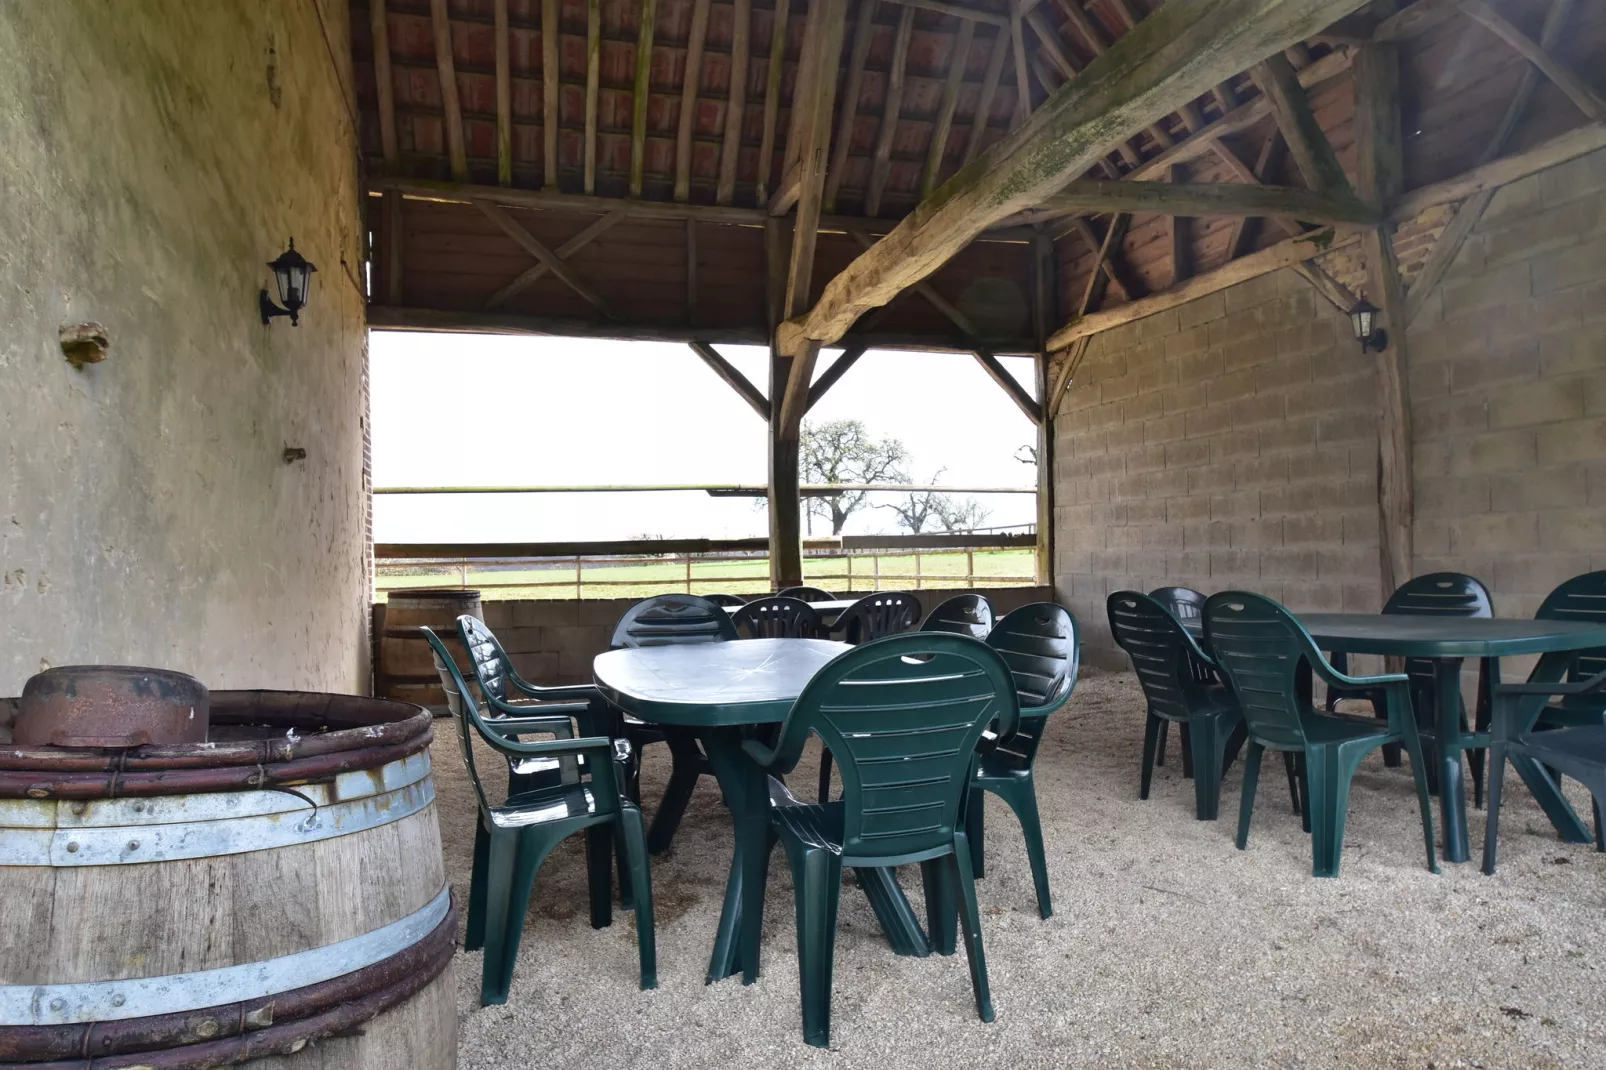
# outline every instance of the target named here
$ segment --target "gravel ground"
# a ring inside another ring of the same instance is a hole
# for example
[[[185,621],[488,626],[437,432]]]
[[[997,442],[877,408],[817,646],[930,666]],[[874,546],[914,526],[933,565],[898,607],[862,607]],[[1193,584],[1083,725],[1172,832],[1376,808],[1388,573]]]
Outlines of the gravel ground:
[[[997,1022],[977,1020],[963,957],[899,958],[888,950],[863,895],[845,884],[837,945],[831,1052],[802,1043],[791,888],[782,851],[775,852],[766,911],[763,974],[756,985],[703,983],[729,859],[730,829],[715,786],[704,780],[668,857],[653,861],[660,988],[638,990],[633,916],[620,912],[605,931],[588,927],[581,837],[554,853],[539,875],[509,1004],[478,1008],[480,953],[459,956],[462,1068],[801,1067],[1239,1067],[1606,1067],[1606,856],[1559,842],[1517,778],[1509,777],[1499,874],[1485,879],[1474,862],[1426,871],[1409,770],[1387,770],[1375,754],[1356,778],[1340,879],[1312,879],[1309,845],[1290,806],[1280,767],[1269,760],[1247,852],[1233,848],[1240,770],[1229,771],[1218,823],[1194,821],[1191,783],[1182,779],[1175,743],[1146,803],[1136,799],[1143,707],[1136,684],[1124,674],[1085,675],[1067,709],[1055,717],[1038,759],[1038,789],[1054,893],[1055,917],[1039,920],[1017,824],[995,800],[987,817],[988,875],[978,886]],[[475,806],[446,722],[438,722],[435,772],[449,874],[466,902]],[[649,751],[643,797],[658,798],[669,766],[666,753]],[[919,913],[918,867],[906,867],[902,878]],[[1469,834],[1481,846],[1483,814],[1474,810]],[[813,783],[813,764],[805,764],[798,783]]]

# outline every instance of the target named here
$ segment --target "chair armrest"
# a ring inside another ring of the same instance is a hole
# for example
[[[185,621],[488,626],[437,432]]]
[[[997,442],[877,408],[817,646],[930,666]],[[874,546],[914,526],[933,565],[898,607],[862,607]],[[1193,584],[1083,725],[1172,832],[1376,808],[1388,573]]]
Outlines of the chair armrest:
[[[748,739],[743,741],[742,747],[747,756],[762,768],[769,770],[777,756],[777,749],[756,739]],[[777,770],[782,773],[788,772],[791,770]]]
[[[601,698],[600,692],[595,684],[560,685],[552,686],[530,684],[509,668],[506,679],[518,690],[531,697],[545,701],[590,701]]]
[[[1344,688],[1363,689],[1385,689],[1402,686],[1408,687],[1410,678],[1405,673],[1389,674],[1363,677],[1351,676],[1332,667],[1318,652],[1318,657],[1309,659],[1313,669],[1327,684]]]
[[[486,743],[505,754],[521,757],[545,756],[556,757],[595,754],[609,759],[615,754],[614,741],[606,736],[585,737],[536,742],[524,742],[507,739],[496,735],[481,733]]]
[[[574,726],[570,716],[544,716],[485,718],[486,727],[501,736],[515,736],[519,734],[540,732],[551,733],[565,740],[573,738]]]
[[[1606,670],[1586,680],[1573,682],[1499,684],[1493,688],[1494,694],[1519,696],[1524,695],[1573,696],[1606,693]]]

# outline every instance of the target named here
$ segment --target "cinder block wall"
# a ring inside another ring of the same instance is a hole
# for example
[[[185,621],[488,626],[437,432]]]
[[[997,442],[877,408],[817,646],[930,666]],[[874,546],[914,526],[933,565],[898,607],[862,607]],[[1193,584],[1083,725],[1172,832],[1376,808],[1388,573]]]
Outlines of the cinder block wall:
[[[1490,585],[1499,615],[1528,616],[1556,584],[1578,573],[1606,567],[1606,152],[1599,152],[1504,187],[1492,200],[1480,224],[1411,329],[1410,395],[1415,445],[1415,560],[1418,572],[1446,569],[1472,573]]]
[[[606,600],[523,600],[489,601],[484,604],[484,619],[508,652],[518,672],[532,682],[549,684],[586,682],[592,679],[591,663],[596,655],[609,649],[609,639],[618,620],[637,599],[610,599]],[[985,594],[1000,613],[1037,601],[1052,600],[1053,592],[1047,587],[980,589],[972,593]],[[915,592],[927,612],[952,595],[973,592],[929,590]]]
[[[1109,637],[1104,602],[1111,591],[1184,584],[1207,592],[1236,588],[1259,591],[1297,608],[1372,611],[1380,607],[1376,492],[1376,393],[1374,359],[1359,352],[1347,319],[1292,271],[1281,271],[1095,337],[1055,419],[1056,591],[1085,625],[1086,656],[1092,663],[1123,667],[1127,661]]]

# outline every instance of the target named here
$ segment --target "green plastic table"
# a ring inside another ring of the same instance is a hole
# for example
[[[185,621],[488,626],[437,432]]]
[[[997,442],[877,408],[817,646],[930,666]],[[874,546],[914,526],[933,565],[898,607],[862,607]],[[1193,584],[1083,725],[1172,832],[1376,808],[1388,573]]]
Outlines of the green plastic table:
[[[1394,615],[1309,613],[1297,615],[1322,650],[1433,659],[1435,666],[1435,759],[1439,764],[1439,784],[1445,860],[1465,863],[1468,852],[1462,760],[1464,750],[1488,747],[1490,735],[1463,730],[1459,673],[1462,661],[1468,657],[1488,660],[1490,685],[1499,682],[1498,658],[1536,654],[1541,655],[1531,677],[1536,682],[1559,681],[1579,651],[1606,646],[1606,625],[1591,622]],[[1512,763],[1565,841],[1591,843],[1593,838],[1550,779],[1532,759],[1512,759]]]
[[[593,669],[595,681],[604,698],[640,720],[692,728],[704,748],[732,815],[735,840],[718,930],[706,980],[711,983],[741,971],[739,944],[743,856],[748,851],[765,851],[769,832],[769,786],[766,773],[741,750],[747,727],[782,722],[804,686],[822,666],[851,648],[848,644],[817,639],[757,639],[615,650],[596,656]],[[859,869],[856,875],[897,954],[929,955],[931,947],[891,870]]]

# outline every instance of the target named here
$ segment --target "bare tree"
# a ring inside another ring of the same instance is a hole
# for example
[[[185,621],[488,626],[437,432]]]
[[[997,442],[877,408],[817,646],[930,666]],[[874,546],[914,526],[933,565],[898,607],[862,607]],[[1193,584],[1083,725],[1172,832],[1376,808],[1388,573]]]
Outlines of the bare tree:
[[[906,467],[909,457],[906,447],[897,438],[875,438],[861,420],[836,420],[817,425],[804,424],[801,435],[802,482],[821,484],[869,484],[887,482],[906,482],[908,478]],[[840,535],[849,517],[867,503],[868,491],[848,491],[804,499],[809,519],[816,515],[830,521],[832,535]]]
[[[893,510],[899,518],[899,525],[914,534],[932,530],[954,533],[973,530],[985,523],[989,513],[972,497],[957,499],[935,488],[946,469],[939,469],[931,478],[931,488],[907,494],[902,501],[879,506]]]

